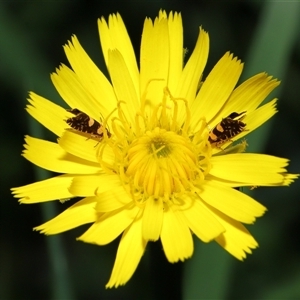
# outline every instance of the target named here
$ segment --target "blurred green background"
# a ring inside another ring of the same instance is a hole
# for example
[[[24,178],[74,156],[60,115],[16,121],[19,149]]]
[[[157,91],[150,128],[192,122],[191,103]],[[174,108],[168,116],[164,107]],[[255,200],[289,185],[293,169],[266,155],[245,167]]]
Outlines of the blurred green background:
[[[271,95],[279,98],[279,113],[261,129],[247,137],[250,151],[257,151],[290,159],[289,172],[299,173],[300,167],[300,116],[300,1],[210,1],[206,0],[144,1],[79,1],[0,1],[0,89],[2,105],[0,110],[1,140],[0,147],[1,171],[0,278],[0,299],[300,299],[300,181],[287,188],[257,188],[252,195],[269,209],[267,214],[256,222],[254,226],[247,226],[261,246],[243,262],[237,261],[215,243],[205,244],[195,239],[195,252],[193,257],[184,263],[170,264],[166,261],[160,242],[150,243],[134,276],[124,287],[106,291],[104,287],[110,276],[119,240],[103,247],[99,247],[75,241],[89,226],[84,226],[57,236],[47,237],[31,230],[32,228],[51,218],[73,203],[52,203],[29,205],[20,205],[10,194],[9,188],[31,183],[54,175],[34,167],[21,156],[24,135],[28,134],[51,140],[55,139],[24,111],[28,91],[33,91],[66,107],[52,85],[49,76],[61,62],[68,64],[62,47],[75,33],[88,53],[101,69],[106,71],[103,62],[97,29],[97,18],[117,12],[121,14],[138,55],[143,23],[145,16],[154,18],[160,9],[181,11],[184,25],[184,44],[192,53],[200,24],[210,35],[210,54],[204,77],[228,49],[245,62],[243,80],[257,73],[264,71],[280,79],[282,83]]]

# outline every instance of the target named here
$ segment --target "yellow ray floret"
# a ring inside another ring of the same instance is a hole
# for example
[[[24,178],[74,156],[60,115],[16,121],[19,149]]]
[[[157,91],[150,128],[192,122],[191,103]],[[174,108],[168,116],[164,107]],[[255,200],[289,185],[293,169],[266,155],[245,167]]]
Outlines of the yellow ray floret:
[[[63,175],[44,180],[34,183],[20,187],[11,189],[15,197],[20,198],[19,202],[21,203],[28,204],[42,202],[67,198],[73,197],[73,194],[70,193],[68,189],[74,177],[75,176],[69,175]]]
[[[88,223],[95,222],[98,216],[95,211],[95,207],[97,200],[95,197],[88,197],[76,203],[54,218],[47,222],[41,225],[34,228],[34,230],[40,231],[42,233],[49,235],[60,233],[77,227]]]
[[[285,185],[285,177],[288,175],[285,168],[288,164],[288,160],[286,159],[268,155],[245,153],[241,153],[237,154],[230,154],[225,156],[215,156],[211,158],[212,166],[209,174],[222,179],[236,182],[237,184],[246,185],[260,185],[262,186]]]
[[[99,164],[93,163],[68,153],[61,148],[58,144],[28,136],[25,137],[26,144],[24,145],[25,149],[23,152],[23,156],[28,160],[38,166],[48,170],[61,173],[86,174],[95,173],[99,172]]]

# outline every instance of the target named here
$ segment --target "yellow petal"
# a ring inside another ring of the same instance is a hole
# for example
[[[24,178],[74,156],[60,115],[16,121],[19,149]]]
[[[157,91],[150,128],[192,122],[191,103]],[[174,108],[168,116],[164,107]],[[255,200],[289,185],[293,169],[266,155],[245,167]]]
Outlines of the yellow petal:
[[[168,86],[171,92],[175,93],[176,95],[180,95],[180,97],[184,97],[184,95],[180,93],[176,93],[180,77],[182,72],[184,55],[183,42],[183,30],[181,14],[176,12],[170,12],[168,19],[169,38],[170,48],[169,58],[170,62],[169,67],[169,74],[170,74],[168,82]]]
[[[97,147],[99,142],[92,138],[89,139],[87,136],[83,135],[79,132],[70,130],[66,130],[58,141],[59,146],[63,149],[68,153],[87,161],[87,163],[98,164],[100,170],[100,166],[97,159]]]
[[[143,234],[143,239],[148,240],[154,241],[158,240],[160,236],[163,218],[164,209],[163,208],[163,203],[161,199],[160,198],[156,199],[152,197],[151,197],[147,199],[143,215],[143,228],[142,226]]]
[[[201,199],[193,195],[189,197],[181,197],[188,207],[188,208],[181,210],[186,219],[187,224],[190,228],[197,236],[200,239],[204,242],[209,242],[214,239],[218,236],[225,231],[224,227],[220,224],[208,207],[203,203]]]
[[[191,128],[195,127],[201,117],[205,117],[208,124],[213,118],[221,109],[228,98],[232,92],[239,78],[243,68],[243,64],[238,59],[228,52],[218,61],[218,62],[214,67],[205,80],[202,85],[198,93],[196,98],[191,107],[192,114],[191,123]]]
[[[159,20],[166,19],[167,18],[167,14],[165,10],[161,9],[160,8],[159,13],[157,19]]]
[[[97,100],[95,100],[89,91],[83,86],[81,81],[77,75],[70,69],[66,65],[61,65],[59,69],[56,69],[56,73],[51,73],[51,79],[56,89],[65,102],[72,108],[77,108],[96,120],[99,120],[102,114],[103,116],[105,112],[101,111],[101,107]]]
[[[136,59],[133,47],[129,36],[123,21],[119,13],[109,15],[108,25],[104,18],[98,19],[98,25],[101,44],[103,55],[107,66],[110,72],[111,68],[109,61],[108,56],[109,51],[116,49],[120,52],[124,60],[133,83],[136,91],[139,91],[139,73]]]
[[[144,24],[142,36],[140,55],[140,83],[141,87],[140,91],[142,96],[145,92],[147,95],[147,100],[154,106],[161,102],[163,89],[167,86],[168,82],[169,72],[170,47],[169,36],[168,21],[165,17],[160,19],[156,18],[153,24],[151,19],[146,18]]]
[[[95,222],[97,218],[96,211],[95,213],[96,197],[90,197],[79,201],[54,218],[47,222],[41,225],[34,228],[34,230],[40,231],[42,233],[49,235],[60,233],[77,227],[88,223]]]
[[[96,196],[96,192],[100,181],[100,177],[104,175],[102,174],[89,175],[87,174],[83,176],[79,176],[75,177],[71,184],[69,188],[70,194],[71,192],[73,196],[81,197]]]
[[[88,103],[82,103],[82,104],[86,110],[83,111],[97,120],[99,119],[100,114],[105,117],[115,108],[116,102],[116,98],[112,87],[109,81],[90,58],[80,44],[76,36],[73,36],[71,42],[64,46],[65,53],[72,67],[84,89],[89,95],[89,99],[90,99]],[[77,106],[70,106],[75,107],[80,108]]]
[[[288,160],[286,159],[268,155],[245,153],[241,153],[237,154],[229,154],[225,156],[215,156],[211,158],[212,167],[209,174],[219,178],[239,183],[243,183],[243,185],[248,185],[271,186],[276,184],[283,185],[286,171],[285,167],[288,165]]]
[[[120,179],[115,175],[108,175],[104,173],[101,173],[93,175],[76,176],[73,180],[69,190],[74,196],[94,196],[98,194],[106,191],[115,189],[116,187],[120,186]]]
[[[211,127],[213,127],[217,124],[224,118],[231,114],[233,112],[239,112],[246,111],[247,115],[256,109],[266,98],[280,83],[277,79],[272,79],[272,77],[265,73],[259,73],[240,84],[232,93],[229,98],[224,107],[213,119],[210,124]],[[245,121],[245,123],[249,123]]]
[[[288,186],[292,183],[295,182],[293,181],[299,177],[299,174],[284,174],[284,180],[283,184],[284,186]]]
[[[252,131],[259,127],[272,117],[277,111],[276,107],[277,101],[277,99],[273,99],[273,100],[260,107],[254,111],[250,112],[248,115],[248,112],[243,120],[246,124],[246,130],[239,135],[238,134],[238,138],[241,138]]]
[[[238,259],[242,260],[246,257],[246,253],[252,254],[252,249],[255,249],[258,245],[256,241],[245,227],[240,223],[219,212],[220,211],[214,209],[215,215],[219,222],[223,225],[226,230],[225,232],[215,239],[217,243],[221,246],[232,255]]]
[[[52,102],[32,92],[29,93],[30,98],[28,100],[30,104],[26,106],[27,112],[40,123],[59,137],[67,126],[66,121],[66,110]]]
[[[215,182],[210,182],[206,181],[201,188],[201,192],[199,192],[199,196],[207,203],[232,218],[238,221],[249,224],[254,223],[255,219],[263,215],[266,210],[266,208],[262,205],[247,195],[240,192],[234,189],[224,186],[219,183]]]
[[[119,287],[117,286],[123,285],[130,279],[136,269],[143,254],[146,248],[147,242],[142,237],[142,218],[137,218],[131,225],[123,234],[119,245],[117,254],[115,262],[111,276],[107,284],[106,283],[106,288]]]
[[[192,256],[193,252],[193,242],[191,233],[184,216],[182,212],[174,210],[170,207],[165,206],[163,223],[161,233],[161,239],[165,254],[169,262],[173,263],[179,261],[179,260],[183,261],[188,258]]]
[[[92,163],[72,155],[64,151],[58,144],[28,136],[25,137],[26,144],[24,145],[25,149],[22,155],[28,160],[34,164],[42,168],[52,171],[60,173],[87,174],[97,173],[100,169],[98,164]]]
[[[187,100],[192,104],[192,102],[195,98],[199,83],[199,81],[206,65],[209,51],[209,37],[207,32],[200,28],[198,38],[194,50],[184,68],[180,80],[180,84],[178,87],[177,92],[180,96],[185,98]]]
[[[113,84],[116,95],[118,100],[124,101],[127,104],[122,106],[129,120],[129,122],[134,123],[135,117],[136,112],[139,105],[139,90],[137,90],[131,77],[129,71],[121,54],[118,50],[111,50],[108,57],[109,67],[111,79]]]
[[[78,238],[78,240],[89,243],[100,245],[104,245],[109,243],[119,236],[133,221],[140,209],[132,205],[128,205],[117,210],[103,214],[85,233]]]
[[[123,207],[129,203],[133,201],[129,195],[126,192],[123,186],[117,186],[113,187],[114,183],[111,184],[113,185],[107,184],[107,180],[103,183],[104,187],[100,186],[99,187],[97,191],[97,195],[100,200],[97,204],[96,209],[97,212],[108,212],[119,209],[119,208]],[[111,186],[112,188],[106,191],[102,191],[104,190],[106,185]],[[117,185],[117,182],[115,182],[115,185]]]
[[[62,175],[56,177],[44,180],[27,185],[15,188],[12,188],[12,192],[16,198],[22,198],[18,201],[21,203],[27,204],[43,202],[60,199],[73,197],[73,196],[68,189],[73,179],[73,176],[67,175]]]
[[[207,32],[200,28],[199,35],[194,50],[184,68],[175,94],[179,96],[184,98],[192,105],[196,95],[198,88],[200,79],[204,69],[207,62],[208,55],[209,49],[209,37]],[[186,116],[184,109],[179,109],[179,117],[182,122],[185,122]],[[184,105],[183,103],[179,102],[178,105]]]

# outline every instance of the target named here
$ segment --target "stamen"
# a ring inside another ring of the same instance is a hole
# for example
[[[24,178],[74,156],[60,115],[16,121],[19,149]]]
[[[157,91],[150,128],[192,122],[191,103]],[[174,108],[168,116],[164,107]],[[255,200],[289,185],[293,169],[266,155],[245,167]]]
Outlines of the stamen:
[[[103,120],[103,128],[106,128],[108,120],[117,109],[116,107],[115,109],[113,109],[109,115]],[[107,131],[108,130],[104,130],[103,134],[104,138],[108,139],[106,138],[108,138]]]
[[[146,130],[150,130],[156,127],[158,122],[157,121],[157,117],[158,111],[161,106],[161,104],[160,104],[156,106],[153,111],[151,117],[147,123],[146,124]]]
[[[147,83],[143,93],[141,96],[141,114],[144,115],[145,115],[146,99],[147,91],[150,84],[151,83],[155,81],[165,81],[165,79],[159,78],[155,79],[150,79]]]
[[[113,117],[111,122],[113,131],[113,138],[103,140],[99,154],[99,160],[104,171],[118,174],[126,189],[136,204],[142,207],[149,197],[153,197],[171,205],[181,195],[188,191],[194,192],[204,179],[205,175],[210,167],[209,161],[211,154],[211,148],[208,141],[208,133],[205,120],[202,119],[198,132],[188,134],[190,127],[190,112],[186,98],[173,97],[167,86],[162,92],[162,101],[145,113],[145,103],[146,91],[143,95],[144,104],[141,104],[141,109],[135,116],[135,128],[129,123],[122,107],[127,102],[119,101],[117,105],[118,117]],[[103,161],[105,147],[110,147],[115,155],[115,161],[113,165]],[[179,100],[184,102],[186,119],[183,124],[178,121],[179,111]],[[147,87],[153,81],[162,81],[156,78],[148,82]]]
[[[125,104],[126,106],[126,102],[122,100],[119,100],[117,104],[118,111],[118,115],[121,122],[122,122],[123,126],[126,131],[126,132],[130,132],[130,128],[129,123],[127,120],[125,115],[124,114],[123,110],[121,108],[121,104]]]
[[[138,136],[142,135],[140,134],[145,131],[145,123],[146,121],[144,116],[139,112],[138,112],[135,117],[135,123],[136,135]],[[141,117],[143,122],[143,126],[140,125],[142,125],[139,121]]]
[[[164,92],[167,95],[169,95],[171,101],[173,101],[174,105],[172,121],[171,128],[172,131],[176,132],[178,131],[176,127],[177,124],[178,126],[178,101],[183,101],[185,105],[185,109],[186,115],[185,121],[182,128],[181,129],[183,135],[188,136],[188,134],[187,133],[190,125],[191,115],[190,110],[188,107],[188,102],[186,99],[179,97],[173,97],[168,87],[165,87]]]

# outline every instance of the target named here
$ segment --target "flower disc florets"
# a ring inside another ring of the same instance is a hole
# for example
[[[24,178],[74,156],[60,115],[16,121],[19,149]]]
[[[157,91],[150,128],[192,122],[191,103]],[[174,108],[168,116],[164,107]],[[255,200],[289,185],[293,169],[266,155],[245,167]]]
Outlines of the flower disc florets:
[[[126,183],[125,188],[138,204],[143,203],[149,197],[162,198],[165,202],[181,195],[182,193],[195,190],[195,187],[200,186],[205,176],[209,171],[209,159],[211,155],[210,146],[208,142],[207,135],[208,130],[204,121],[201,128],[195,133],[191,133],[189,127],[189,118],[190,112],[185,104],[186,118],[182,125],[177,119],[178,105],[178,101],[185,101],[184,99],[180,99],[173,98],[166,87],[162,102],[158,104],[151,114],[143,112],[142,108],[137,114],[136,122],[133,126],[123,118],[122,104],[118,106],[118,115],[122,117],[113,119],[113,127],[117,131],[115,143],[111,141],[114,139],[105,139],[112,148],[115,154],[114,171],[120,175],[123,183]],[[167,99],[171,100],[168,104]],[[116,125],[122,124],[121,127]]]

